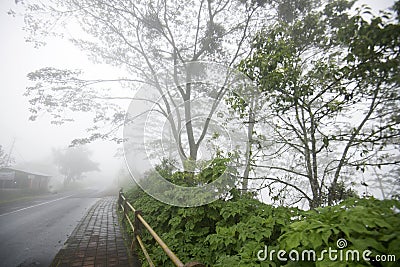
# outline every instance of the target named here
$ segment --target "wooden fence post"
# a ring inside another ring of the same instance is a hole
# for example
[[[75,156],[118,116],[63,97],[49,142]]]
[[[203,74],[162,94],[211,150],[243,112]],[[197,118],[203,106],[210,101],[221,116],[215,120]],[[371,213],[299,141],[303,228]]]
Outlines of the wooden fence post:
[[[118,205],[117,209],[120,210],[121,208],[121,202],[122,198],[121,196],[123,193],[123,188],[121,187],[118,194],[118,199],[117,203]]]

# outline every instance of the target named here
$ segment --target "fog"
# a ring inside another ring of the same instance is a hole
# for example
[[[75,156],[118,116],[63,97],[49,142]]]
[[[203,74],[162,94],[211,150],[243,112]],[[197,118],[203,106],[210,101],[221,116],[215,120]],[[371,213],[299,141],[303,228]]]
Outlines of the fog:
[[[13,165],[19,166],[48,165],[54,164],[51,157],[53,148],[67,148],[73,139],[87,136],[85,129],[91,126],[92,121],[86,114],[82,113],[74,115],[75,121],[61,125],[52,125],[50,116],[43,114],[38,117],[36,121],[28,121],[30,116],[28,98],[23,95],[29,83],[26,75],[30,72],[43,67],[50,66],[62,68],[85,69],[86,73],[93,76],[112,75],[114,70],[103,65],[93,65],[82,52],[66,40],[52,40],[44,47],[37,49],[25,41],[25,33],[22,29],[24,20],[19,16],[13,17],[7,14],[9,10],[17,7],[13,1],[1,1],[0,6],[0,27],[1,45],[0,56],[1,60],[0,69],[0,143],[7,154],[11,152],[11,156],[15,161]],[[87,146],[94,153],[91,157],[93,161],[98,162],[100,171],[88,173],[84,185],[90,184],[102,187],[112,185],[117,177],[120,169],[125,167],[123,157],[116,157],[117,150],[121,147],[115,143],[106,141],[96,141]],[[40,172],[46,172],[41,167]],[[50,168],[47,172],[51,172]]]
[[[59,125],[52,125],[50,115],[42,114],[34,121],[28,121],[30,115],[28,99],[23,95],[28,84],[27,73],[47,66],[76,69],[84,69],[90,75],[101,77],[105,75],[118,75],[118,70],[104,65],[95,65],[88,60],[85,54],[66,40],[58,39],[53,39],[45,46],[38,49],[25,42],[25,34],[22,29],[23,21],[21,17],[14,17],[7,14],[10,9],[18,9],[14,1],[2,1],[0,5],[0,29],[1,43],[0,56],[1,60],[0,71],[0,142],[6,153],[11,153],[16,165],[34,166],[34,162],[38,165],[52,165],[52,148],[66,148],[73,139],[87,136],[85,129],[91,126],[92,122],[87,114],[81,113],[74,116],[75,122]],[[93,153],[91,157],[93,161],[98,162],[100,171],[88,173],[86,180],[82,185],[98,185],[102,187],[115,185],[115,181],[127,175],[125,164],[123,157],[116,157],[116,153],[122,146],[112,142],[102,141],[96,141],[87,146]],[[374,0],[362,0],[359,4],[365,3],[369,5],[375,10],[386,8],[392,4],[393,0],[378,1]]]

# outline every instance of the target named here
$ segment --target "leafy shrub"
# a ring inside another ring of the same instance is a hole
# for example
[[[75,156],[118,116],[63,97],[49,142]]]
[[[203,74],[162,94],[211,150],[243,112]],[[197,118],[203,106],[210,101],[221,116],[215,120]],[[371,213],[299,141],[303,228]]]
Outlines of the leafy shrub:
[[[355,199],[353,198],[345,201],[335,206],[316,209],[306,212],[301,220],[290,224],[284,229],[284,233],[279,239],[280,247],[286,251],[294,249],[299,251],[310,250],[314,250],[317,256],[321,255],[322,250],[330,248],[337,250],[338,260],[334,261],[330,260],[327,254],[324,258],[326,261],[316,261],[314,266],[344,266],[344,261],[346,266],[399,266],[399,262],[378,262],[376,256],[379,255],[395,255],[396,259],[400,259],[400,203],[395,200],[379,200],[371,198],[361,199]],[[346,263],[346,253],[350,253],[351,249],[359,251],[359,262],[349,255]],[[338,245],[338,240],[348,243],[342,248],[343,254],[342,261],[340,261]],[[370,250],[372,254],[367,257],[371,259],[369,262],[363,260],[362,253],[366,250]],[[302,266],[297,262],[292,262],[290,266]],[[302,263],[309,267],[310,263]]]
[[[251,194],[242,194],[236,189],[231,189],[229,199],[224,198],[204,206],[188,208],[175,207],[160,202],[145,193],[140,188],[136,187],[129,190],[126,195],[135,208],[140,209],[144,217],[170,248],[183,262],[198,261],[210,266],[398,266],[398,262],[376,262],[376,255],[395,255],[396,259],[400,259],[400,202],[396,200],[386,200],[382,201],[371,198],[365,199],[354,198],[346,200],[335,206],[320,208],[308,211],[285,207],[276,207],[260,202]],[[258,259],[258,252],[264,250],[266,245],[269,251],[283,250],[288,253],[292,250],[296,250],[299,254],[311,250],[315,251],[317,260],[311,261],[280,260],[276,256],[264,261]],[[174,266],[167,256],[146,230],[142,229],[144,243],[153,261],[156,266]],[[343,254],[352,249],[360,252],[360,260],[340,261],[333,261],[325,254],[324,260],[318,260],[323,250],[337,249],[338,239],[348,243],[343,249]],[[165,173],[173,183],[176,178],[183,184],[184,174],[167,171]],[[367,262],[362,259],[362,252],[367,249],[371,251],[371,261]],[[146,261],[142,254],[142,261],[146,267]],[[213,175],[207,172],[207,176]]]
[[[257,258],[257,252],[266,244],[277,247],[277,239],[282,233],[282,229],[301,213],[301,210],[280,207],[276,208],[254,199],[252,195],[240,195],[238,191],[232,190],[232,198],[228,200],[218,200],[210,204],[193,208],[180,208],[167,205],[152,198],[139,189],[130,189],[126,194],[129,200],[135,207],[140,208],[146,220],[183,262],[198,261],[211,266],[256,266],[260,264]],[[162,250],[149,235],[145,235],[143,239],[156,266],[174,266]],[[233,261],[237,265],[230,265]]]

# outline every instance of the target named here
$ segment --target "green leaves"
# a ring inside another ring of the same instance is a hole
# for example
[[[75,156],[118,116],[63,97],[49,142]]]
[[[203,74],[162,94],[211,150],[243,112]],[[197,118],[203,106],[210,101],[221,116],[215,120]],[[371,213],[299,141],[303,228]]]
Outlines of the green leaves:
[[[317,259],[323,251],[330,249],[338,250],[337,240],[342,239],[347,241],[347,246],[343,247],[343,254],[350,250],[358,250],[361,254],[365,250],[372,250],[371,259],[379,255],[395,255],[398,260],[400,256],[400,215],[398,211],[400,207],[400,202],[393,200],[382,201],[374,199],[350,199],[335,206],[320,208],[309,211],[301,211],[297,209],[282,207],[275,207],[263,203],[246,195],[235,194],[229,201],[220,200],[202,207],[190,208],[179,208],[160,203],[137,189],[132,189],[127,194],[129,200],[137,209],[141,209],[146,220],[163,239],[170,248],[183,262],[194,261],[199,261],[209,266],[343,266],[343,261],[330,261],[327,255],[322,261],[281,261],[276,258],[276,253],[272,261],[268,260],[262,261],[258,260],[257,253],[267,245],[269,251],[282,249],[288,253],[292,250],[296,250],[300,256],[303,251],[315,251]],[[144,235],[143,239],[152,258],[157,266],[173,266],[163,252],[150,236]],[[358,261],[347,261],[348,266],[364,266],[369,264],[362,259]],[[382,266],[391,266],[390,262],[382,263]]]
[[[293,223],[284,228],[284,233],[279,239],[280,246],[286,251],[293,249],[300,251],[307,249],[312,249],[319,253],[324,249],[330,247],[334,249],[338,248],[336,242],[343,237],[347,242],[347,246],[343,250],[356,250],[361,253],[365,250],[371,250],[374,258],[377,255],[396,255],[396,258],[400,257],[399,250],[394,248],[400,241],[400,214],[396,213],[394,210],[400,203],[396,201],[385,200],[381,201],[374,199],[350,199],[336,206],[332,207],[321,208],[316,211],[308,211],[305,215],[305,219]],[[353,262],[351,266],[356,266],[357,262]],[[361,263],[366,264],[361,258]],[[382,266],[390,266],[390,262],[388,264]]]
[[[300,211],[296,209],[286,208],[277,208],[264,204],[248,195],[241,195],[233,190],[231,200],[218,200],[208,205],[194,208],[182,208],[172,207],[157,201],[145,194],[139,188],[134,188],[127,193],[129,201],[138,209],[142,210],[143,215],[148,222],[182,261],[196,260],[212,266],[251,266],[258,265],[257,252],[266,244],[277,246],[277,238],[281,235],[283,226],[291,221],[291,216],[299,217]],[[166,266],[172,266],[159,249],[158,246],[150,236],[144,235],[143,239],[149,251],[157,265]],[[271,266],[264,261],[263,266]]]

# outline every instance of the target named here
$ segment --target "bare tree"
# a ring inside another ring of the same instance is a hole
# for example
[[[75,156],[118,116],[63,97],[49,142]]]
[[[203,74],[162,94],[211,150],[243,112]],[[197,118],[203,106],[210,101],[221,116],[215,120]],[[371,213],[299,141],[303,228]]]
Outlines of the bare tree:
[[[248,54],[252,35],[263,25],[267,25],[273,16],[272,2],[266,1],[203,0],[199,1],[105,1],[101,0],[69,1],[56,1],[43,4],[26,4],[25,18],[29,41],[41,46],[45,36],[62,33],[69,25],[78,26],[82,33],[80,38],[76,36],[70,40],[86,52],[93,61],[109,64],[124,70],[128,77],[112,79],[86,80],[80,77],[81,71],[62,70],[53,68],[44,68],[27,75],[36,84],[28,88],[26,94],[30,98],[32,117],[34,120],[38,112],[45,110],[53,114],[54,123],[62,123],[71,119],[62,115],[67,108],[73,111],[94,111],[94,122],[106,122],[113,126],[108,131],[99,131],[99,127],[90,128],[93,132],[90,137],[73,140],[75,144],[90,142],[98,138],[122,140],[114,137],[117,130],[124,122],[124,114],[112,100],[133,100],[132,93],[140,86],[148,86],[156,90],[160,99],[159,103],[154,103],[154,99],[135,99],[155,104],[155,108],[168,120],[182,162],[188,159],[196,160],[199,148],[208,131],[211,118],[229,87],[223,86],[216,90],[209,106],[208,115],[197,134],[193,126],[193,114],[192,99],[202,96],[195,84],[186,82],[194,73],[186,70],[186,77],[178,79],[183,66],[199,61],[217,62],[233,67]],[[121,81],[126,91],[119,95],[112,92],[101,93],[97,87],[100,83]],[[173,79],[173,86],[164,86],[167,73]],[[184,131],[188,148],[184,149],[181,136]]]

